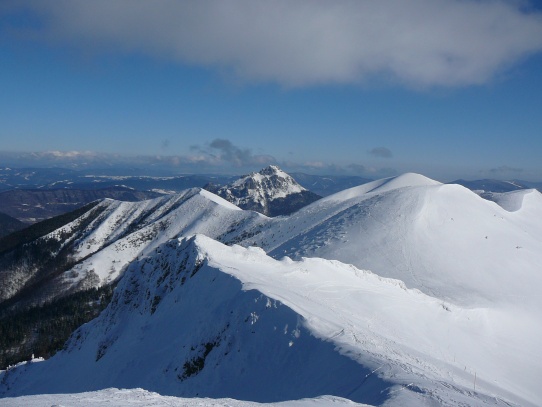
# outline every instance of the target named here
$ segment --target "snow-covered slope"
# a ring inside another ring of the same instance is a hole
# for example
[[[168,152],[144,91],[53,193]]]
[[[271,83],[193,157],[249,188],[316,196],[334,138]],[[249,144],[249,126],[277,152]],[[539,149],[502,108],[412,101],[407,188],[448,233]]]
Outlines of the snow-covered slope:
[[[11,261],[1,273],[2,281],[9,282],[0,291],[0,299],[12,297],[24,288],[29,289],[37,295],[41,301],[76,290],[98,287],[116,280],[131,261],[151,250],[170,238],[197,233],[201,233],[225,242],[237,239],[246,229],[257,230],[260,224],[265,224],[269,219],[255,212],[244,211],[223,199],[203,189],[195,188],[177,194],[140,202],[123,202],[106,199],[74,221],[44,236],[35,243],[47,242],[48,246],[54,247],[54,252],[47,255],[53,258],[45,264],[37,263],[28,264],[24,255],[20,261]],[[51,275],[38,281],[38,287],[32,290],[33,276],[45,274],[44,267],[56,261],[60,266],[49,267],[52,271]],[[64,270],[58,270],[64,265]]]
[[[274,260],[258,248],[228,247],[203,235],[186,239],[168,241],[131,265],[117,288],[112,303],[98,318],[75,332],[64,350],[48,361],[25,364],[0,374],[0,391],[3,397],[45,393],[70,393],[114,387],[143,388],[166,395],[232,398],[265,402],[286,400],[330,394],[373,405],[420,406],[427,405],[540,405],[542,397],[538,381],[542,374],[541,353],[538,342],[542,329],[538,310],[507,306],[505,301],[481,308],[464,308],[407,288],[399,281],[385,278],[338,262],[320,259]]]
[[[506,299],[513,303],[517,297],[536,306],[541,306],[537,289],[542,283],[542,275],[539,271],[542,260],[542,200],[538,191],[516,192],[516,207],[521,200],[521,209],[513,212],[484,199],[460,185],[444,185],[417,174],[405,174],[399,177],[376,181],[326,197],[302,209],[288,218],[274,220],[273,225],[260,234],[244,241],[246,245],[255,244],[263,248],[276,258],[286,255],[294,258],[317,257],[340,260],[374,272],[382,276],[400,279],[409,287],[419,289],[427,294],[462,305],[478,305]]]
[[[293,178],[278,167],[272,165],[257,172],[255,172],[242,177],[230,184],[222,187],[216,187],[211,185],[207,186],[209,190],[240,207],[244,209],[254,210],[269,216],[288,215],[320,198],[319,196],[307,190],[296,182]]]
[[[59,277],[61,281],[72,286],[89,281],[96,287],[116,280],[127,265],[139,255],[144,255],[167,240],[175,237],[201,233],[227,242],[243,232],[243,228],[257,228],[268,219],[255,212],[243,211],[234,205],[205,190],[197,188],[165,198],[137,203],[130,203],[114,201],[109,203],[110,207],[107,215],[97,227],[90,226],[91,233],[75,245],[74,258],[82,261]]]
[[[498,193],[484,194],[483,197],[493,201],[506,210],[510,212],[509,216],[531,235],[540,237],[542,229],[542,193],[535,189],[525,189],[523,190],[515,191],[504,193]]]

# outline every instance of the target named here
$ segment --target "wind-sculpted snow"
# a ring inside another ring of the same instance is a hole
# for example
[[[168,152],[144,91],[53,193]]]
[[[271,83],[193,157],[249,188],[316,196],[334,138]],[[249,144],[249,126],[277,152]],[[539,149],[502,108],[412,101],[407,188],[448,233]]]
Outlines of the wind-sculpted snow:
[[[542,400],[538,379],[542,373],[538,340],[542,332],[539,314],[516,308],[463,308],[407,288],[401,281],[390,279],[339,262],[314,258],[300,261],[271,259],[259,248],[228,247],[204,236],[167,241],[129,267],[115,292],[113,301],[100,317],[76,331],[63,351],[48,361],[24,364],[0,375],[0,390],[5,397],[45,393],[74,393],[111,387],[144,389],[165,395],[232,398],[264,402],[333,395],[372,405],[418,406],[423,405],[539,405]]]
[[[531,199],[520,211],[510,212],[458,185],[442,185],[430,181],[412,186],[397,181],[375,182],[324,198],[302,209],[288,218],[274,220],[273,224],[261,234],[247,240],[245,244],[256,244],[277,258],[287,255],[296,259],[303,257],[320,257],[338,260],[371,270],[379,275],[400,279],[409,287],[418,289],[430,295],[460,304],[472,306],[507,300],[513,303],[517,297],[539,308],[542,304],[536,288],[542,284],[542,275],[539,271],[542,262],[542,205],[539,199]],[[539,198],[539,193],[534,191],[523,198]],[[381,188],[396,183],[397,188]]]
[[[141,389],[118,389],[112,388],[99,391],[74,394],[61,394],[17,397],[2,400],[4,407],[29,407],[74,406],[97,407],[109,406],[114,407],[219,407],[227,406],[232,407],[325,407],[329,406],[342,407],[371,407],[367,405],[355,403],[346,399],[330,396],[325,396],[311,399],[293,400],[276,403],[261,403],[228,399],[188,398],[182,398],[162,395]]]
[[[325,198],[326,200],[335,201],[344,201],[349,199],[358,197],[363,194],[374,193],[382,193],[407,187],[418,187],[440,185],[440,183],[422,175],[414,173],[406,173],[399,176],[372,181],[365,184],[342,191]]]
[[[504,209],[510,213],[509,217],[522,227],[531,236],[540,238],[542,227],[542,193],[534,189],[526,189],[522,190],[503,193],[485,193],[481,195],[485,198],[495,202]]]
[[[523,189],[521,190],[502,193],[492,192],[487,192],[480,195],[484,198],[495,202],[504,209],[510,212],[523,212],[525,216],[540,215],[542,203],[542,194],[535,189]],[[524,212],[530,212],[527,214]]]

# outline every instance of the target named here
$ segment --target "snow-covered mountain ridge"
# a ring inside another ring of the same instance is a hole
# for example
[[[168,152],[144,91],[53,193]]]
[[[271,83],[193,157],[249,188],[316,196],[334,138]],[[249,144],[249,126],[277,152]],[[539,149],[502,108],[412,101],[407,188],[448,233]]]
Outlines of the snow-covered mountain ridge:
[[[209,185],[205,188],[244,209],[254,210],[269,216],[288,215],[305,206],[319,199],[319,196],[309,191],[300,185],[289,175],[276,166],[271,165],[258,172],[251,173],[242,177],[228,185],[221,187]]]
[[[275,219],[271,226],[244,242],[260,246],[274,257],[287,255],[296,259],[303,257],[321,257],[353,264],[360,268],[368,269],[382,276],[400,279],[409,287],[419,289],[427,294],[460,304],[477,305],[503,298],[524,295],[527,300],[540,305],[535,287],[542,283],[538,265],[542,258],[542,196],[538,191],[512,192],[517,210],[512,212],[458,185],[444,185],[415,174],[407,174],[392,179],[376,181],[326,197],[304,208],[285,219]],[[525,280],[535,283],[525,285]]]
[[[108,387],[138,387],[178,396],[232,397],[261,401],[281,400],[330,394],[373,405],[541,405],[542,398],[537,381],[541,377],[539,339],[542,334],[542,301],[537,291],[542,281],[542,194],[532,189],[496,195],[491,202],[458,185],[444,185],[417,174],[406,174],[346,190],[319,200],[287,217],[270,218],[236,207],[210,192],[196,189],[178,195],[135,204],[103,201],[100,214],[90,218],[84,228],[69,224],[49,236],[72,236],[64,244],[72,247],[76,265],[59,277],[66,287],[77,287],[83,281],[103,284],[122,276],[111,305],[98,319],[84,326],[72,336],[65,352],[44,363],[31,363],[9,371],[0,378],[6,396],[44,392],[99,390]]]
[[[12,298],[23,289],[30,290],[34,283],[40,285],[31,296],[33,301],[41,302],[69,292],[100,286],[113,282],[121,275],[125,267],[138,256],[144,254],[168,239],[189,234],[199,233],[228,242],[244,232],[243,228],[257,229],[258,224],[266,222],[267,218],[255,212],[243,211],[221,198],[201,188],[193,188],[182,193],[139,202],[123,202],[106,199],[86,214],[36,241],[31,245],[54,247],[55,252],[46,254],[53,258],[62,254],[66,268],[60,273],[57,267],[47,267],[48,263],[39,258],[34,262],[23,256],[9,253],[3,256],[0,277],[4,283],[0,288],[0,299]],[[24,247],[17,250],[23,251],[28,250]]]
[[[536,284],[522,284],[528,277],[539,283],[538,266],[542,249],[542,196],[537,190],[523,190],[498,195],[494,198],[501,206],[481,198],[465,188],[455,185],[444,185],[417,174],[406,174],[397,177],[374,181],[321,199],[289,216],[270,219],[250,211],[244,211],[212,193],[196,188],[178,194],[140,202],[103,201],[91,212],[41,239],[45,242],[54,242],[55,253],[65,253],[68,266],[62,274],[54,268],[55,277],[39,282],[45,298],[51,295],[110,283],[119,277],[130,262],[168,239],[196,233],[201,233],[229,244],[258,245],[275,257],[320,257],[339,260],[376,273],[404,281],[408,286],[450,301],[474,304],[509,295],[507,289],[525,294],[527,298],[537,297],[532,291]],[[43,276],[43,262],[38,259],[33,263],[18,257],[3,256],[2,262],[0,298],[11,298],[23,288],[31,286],[35,275]]]
[[[308,259],[298,262],[286,258],[280,261],[270,258],[259,248],[229,247],[200,235],[187,239],[168,241],[129,267],[108,308],[95,320],[75,332],[65,350],[47,362],[28,364],[4,373],[0,380],[3,396],[57,392],[80,392],[110,387],[143,388],[167,395],[221,397],[270,402],[330,394],[373,405],[426,405],[438,399],[442,404],[493,405],[536,405],[541,399],[536,383],[541,373],[536,357],[539,353],[537,339],[542,332],[534,313],[519,318],[514,310],[495,308],[464,309],[406,288],[400,281],[388,279],[335,261]],[[473,393],[471,385],[476,372],[478,388]],[[531,330],[528,336],[511,334],[525,329]]]

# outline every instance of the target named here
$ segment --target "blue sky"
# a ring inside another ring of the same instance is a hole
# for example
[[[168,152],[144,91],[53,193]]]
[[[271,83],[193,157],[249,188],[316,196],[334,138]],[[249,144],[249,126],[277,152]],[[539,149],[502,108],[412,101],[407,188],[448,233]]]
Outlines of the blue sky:
[[[61,1],[52,2],[5,1],[0,8],[0,149],[6,164],[67,166],[110,163],[161,163],[175,172],[224,172],[240,174],[273,163],[292,171],[351,174],[375,178],[413,171],[444,181],[460,178],[542,179],[542,12],[529,2],[456,0],[308,1],[105,2]]]

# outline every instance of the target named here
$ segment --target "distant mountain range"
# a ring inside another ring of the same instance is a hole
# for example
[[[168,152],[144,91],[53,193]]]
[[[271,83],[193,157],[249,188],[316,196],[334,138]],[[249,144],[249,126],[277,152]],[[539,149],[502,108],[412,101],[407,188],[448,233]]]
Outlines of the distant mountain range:
[[[432,405],[541,405],[542,395],[538,381],[542,374],[539,339],[542,334],[542,301],[538,291],[542,281],[542,194],[532,189],[493,193],[491,202],[460,185],[446,185],[417,174],[407,174],[374,181],[318,199],[289,215],[270,218],[252,210],[244,210],[217,195],[199,187],[141,202],[103,200],[0,240],[0,314],[7,315],[84,290],[118,284],[107,308],[94,320],[75,331],[63,349],[48,361],[25,363],[0,373],[0,397],[45,393],[70,393],[111,388],[141,388],[173,396],[226,397],[263,402],[291,400],[328,394],[375,406]],[[244,177],[224,189],[223,195],[256,201],[303,191],[276,167]]]
[[[0,190],[19,189],[101,189],[119,186],[123,186],[143,191],[151,191],[175,193],[193,187],[201,187],[210,183],[216,186],[223,186],[237,180],[240,176],[208,175],[203,174],[197,175],[174,175],[168,174],[148,176],[142,174],[138,171],[127,169],[125,171],[115,170],[78,171],[69,169],[45,168],[0,168]],[[372,180],[356,176],[318,175],[312,175],[301,173],[292,173],[291,175],[301,186],[321,196],[326,196],[339,191],[371,181]]]
[[[129,169],[112,171],[112,170],[79,171],[67,169],[51,168],[24,168],[20,169],[10,168],[0,168],[0,190],[21,189],[102,189],[121,186],[142,191],[152,191],[166,193],[178,192],[193,187],[200,187],[210,182],[218,184],[225,184],[237,178],[232,176],[216,175],[196,175],[192,174],[182,175],[141,175],[141,171]]]
[[[265,192],[252,190],[254,198],[259,192],[265,201],[249,203],[250,199],[235,199],[233,193],[241,197],[239,188],[247,176],[240,177],[213,175],[154,176],[103,174],[98,171],[94,173],[63,169],[18,169],[2,168],[0,172],[0,211],[28,224],[62,214],[98,199],[108,198],[127,201],[134,201],[154,198],[166,194],[174,194],[195,187],[203,187],[217,191],[221,188],[231,188],[230,199],[245,209],[249,208],[271,216],[288,214],[319,198],[318,191],[324,196],[352,186],[362,184],[368,180],[359,177],[317,176],[298,173],[297,175],[302,181],[303,187],[288,175],[289,180],[281,181],[281,177],[275,174],[269,182],[274,183],[286,182],[296,186],[300,193],[287,197],[265,197]],[[244,188],[253,188],[248,186],[246,178]],[[256,186],[257,182],[252,179],[252,185]]]
[[[0,192],[0,210],[10,216],[28,224],[33,223],[72,211],[91,202],[107,198],[125,201],[138,201],[155,198],[164,195],[159,193],[151,191],[140,191],[121,186],[99,189],[14,189]]]
[[[107,198],[125,201],[138,201],[155,198],[167,194],[173,194],[194,187],[201,187],[209,182],[226,183],[236,178],[231,176],[199,175],[164,176],[120,175],[113,174],[103,175],[98,171],[93,173],[64,169],[20,169],[2,168],[0,172],[0,211],[28,224],[36,222],[71,211],[93,201]],[[123,173],[132,174],[132,170],[127,170]]]
[[[244,209],[252,209],[270,216],[288,214],[315,200],[317,196],[327,196],[373,180],[355,176],[327,176],[298,173],[291,174],[292,181],[306,190],[297,195],[292,195],[286,203],[283,198],[273,199],[265,198],[267,203],[243,203],[234,194],[240,194],[241,180],[248,176],[200,175],[172,175],[168,174],[144,175],[138,169],[78,170],[55,168],[0,168],[0,211],[25,223],[32,223],[64,213],[97,199],[107,198],[131,201],[149,199],[166,194],[174,194],[193,187],[204,187],[215,192],[238,205]],[[490,192],[508,192],[513,190],[535,188],[542,190],[542,183],[530,182],[517,180],[507,181],[486,179],[473,181],[459,180],[450,183],[462,185],[490,199]],[[263,194],[254,189],[253,194]],[[246,180],[243,188],[247,188]],[[256,186],[255,180],[250,181]],[[229,187],[230,193],[225,192]]]

